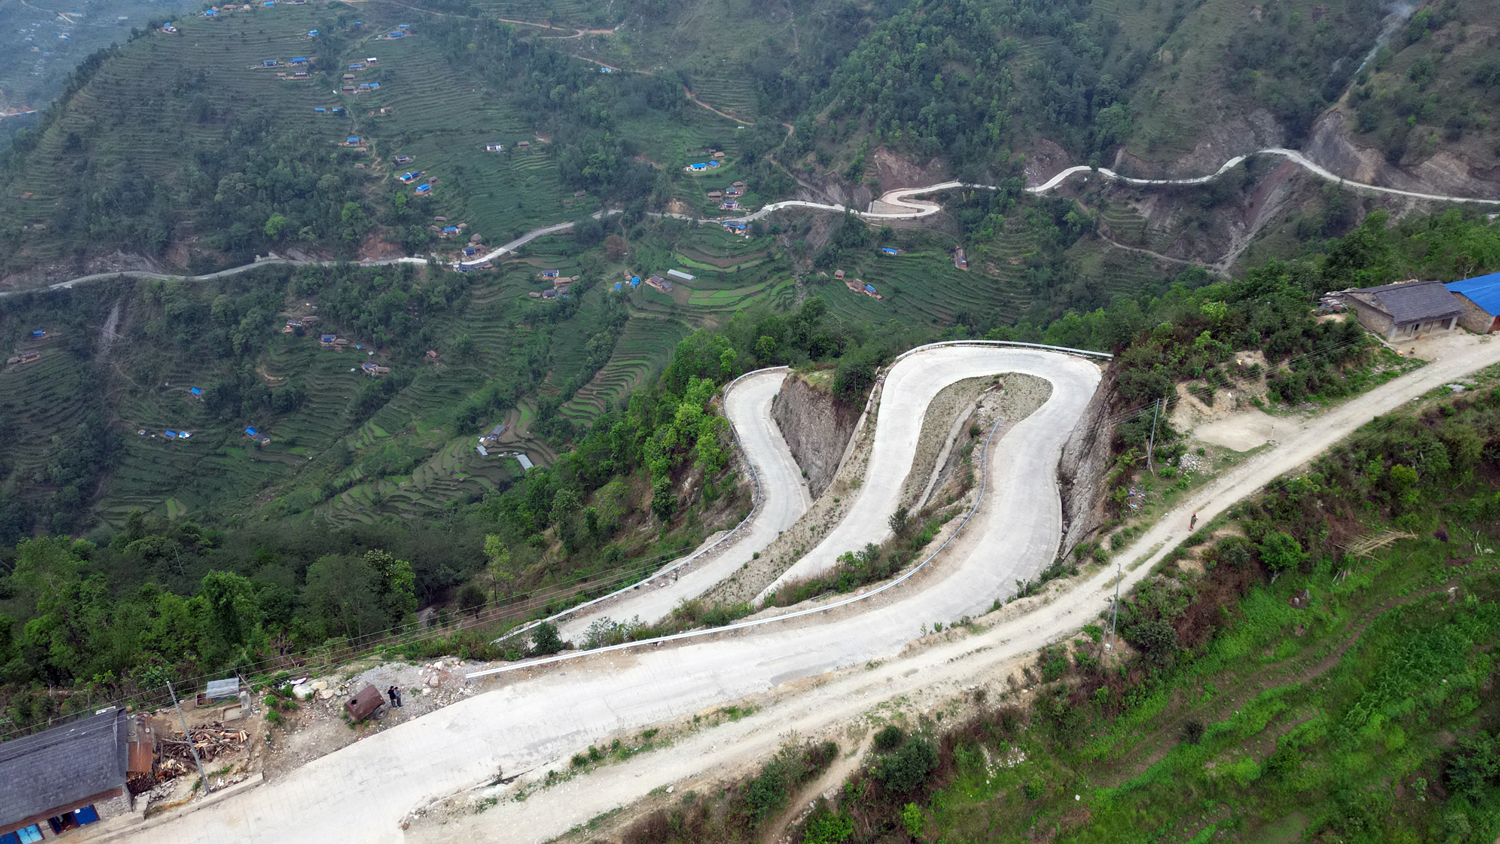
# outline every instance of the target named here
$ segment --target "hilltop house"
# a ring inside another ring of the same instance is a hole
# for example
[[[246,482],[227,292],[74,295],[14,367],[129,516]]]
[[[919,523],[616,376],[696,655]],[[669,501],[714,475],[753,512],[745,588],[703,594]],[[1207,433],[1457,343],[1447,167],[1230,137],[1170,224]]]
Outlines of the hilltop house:
[[[1485,334],[1500,330],[1500,272],[1446,284],[1446,288],[1452,293],[1463,311],[1458,320],[1460,326],[1476,333]]]
[[[1465,309],[1442,282],[1413,280],[1401,283],[1341,291],[1339,298],[1354,311],[1360,323],[1373,333],[1388,340],[1412,339],[1424,334],[1454,329]]]
[[[155,735],[142,723],[130,718],[123,708],[112,707],[70,724],[0,743],[0,781],[6,785],[0,791],[0,842],[36,842],[133,811],[133,800],[126,783],[131,774],[150,774],[156,757]]]

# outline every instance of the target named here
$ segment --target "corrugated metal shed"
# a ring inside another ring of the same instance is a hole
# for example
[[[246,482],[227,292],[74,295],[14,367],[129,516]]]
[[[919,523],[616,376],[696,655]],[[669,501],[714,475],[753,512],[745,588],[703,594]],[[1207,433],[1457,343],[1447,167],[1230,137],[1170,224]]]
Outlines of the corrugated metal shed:
[[[1449,283],[1445,285],[1448,290],[1463,295],[1494,317],[1500,314],[1500,272]]]
[[[238,676],[209,682],[205,691],[205,699],[212,700],[238,696],[240,682]]]
[[[126,777],[127,747],[126,713],[123,709],[111,708],[88,718],[40,733],[0,743],[0,828],[124,785]]]

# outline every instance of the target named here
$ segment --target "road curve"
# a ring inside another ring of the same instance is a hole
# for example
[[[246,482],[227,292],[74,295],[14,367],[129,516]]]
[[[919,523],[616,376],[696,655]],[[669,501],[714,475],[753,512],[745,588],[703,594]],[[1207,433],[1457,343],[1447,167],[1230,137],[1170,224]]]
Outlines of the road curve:
[[[704,638],[676,648],[638,648],[588,657],[586,662],[538,673],[514,672],[504,686],[369,737],[244,794],[142,831],[137,837],[158,844],[207,841],[232,830],[235,840],[249,842],[347,840],[394,843],[404,838],[398,824],[410,810],[493,777],[496,771],[517,772],[552,763],[611,733],[662,722],[764,692],[786,682],[894,656],[927,625],[979,613],[1053,558],[1062,528],[1055,467],[1062,445],[1086,407],[1100,376],[1098,366],[1075,356],[1031,350],[971,346],[923,351],[902,361],[913,376],[902,378],[896,389],[918,388],[923,373],[935,378],[957,366],[985,374],[1025,370],[1054,382],[1050,400],[991,445],[986,461],[988,489],[966,531],[968,552],[939,559],[919,578],[911,578],[861,607],[798,620],[773,622],[733,634]],[[546,840],[560,830],[491,830],[497,840]],[[867,486],[885,482],[871,474]]]
[[[771,404],[791,369],[779,367],[746,374],[725,389],[724,409],[742,453],[751,468],[757,489],[755,511],[728,536],[671,564],[644,582],[553,618],[564,638],[581,645],[588,626],[604,616],[621,623],[637,617],[647,623],[666,617],[679,602],[699,596],[737,570],[807,512],[812,502],[808,486],[778,427],[771,419]]]
[[[1057,384],[1059,368],[1055,353],[994,348],[994,354],[984,354],[972,347],[954,346],[935,349],[899,360],[886,375],[877,413],[878,422],[866,475],[868,481],[861,486],[847,516],[820,542],[757,597],[762,599],[788,581],[815,576],[833,567],[842,553],[860,549],[868,542],[880,543],[890,536],[888,521],[900,502],[902,483],[911,470],[926,409],[941,390],[961,380],[1003,371],[1047,378]],[[1057,387],[1063,391],[1048,402],[1049,413],[1057,413],[1055,405],[1070,406],[1080,395],[1086,403],[1098,378],[1098,366],[1080,360],[1066,372],[1070,378]],[[1026,459],[1029,473],[1036,478],[1048,477],[1050,470],[1038,451]]]

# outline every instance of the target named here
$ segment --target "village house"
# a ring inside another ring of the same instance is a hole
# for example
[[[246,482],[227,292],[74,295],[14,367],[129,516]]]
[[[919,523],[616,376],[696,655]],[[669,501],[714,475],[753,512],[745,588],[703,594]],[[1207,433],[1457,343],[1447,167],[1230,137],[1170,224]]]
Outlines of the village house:
[[[377,377],[387,374],[391,371],[389,367],[377,364],[372,361],[367,361],[361,364],[361,369],[370,377]]]
[[[394,156],[394,162],[399,165],[404,165],[413,163],[415,159],[414,156],[406,154],[398,154]]]
[[[706,195],[709,200],[720,200],[724,195],[723,191],[718,190],[708,191]]]
[[[747,186],[745,182],[741,181],[736,181],[731,184],[732,188],[740,190],[744,190]]]
[[[333,348],[334,344],[337,339],[336,335],[332,334],[322,334],[319,339],[320,344],[325,348]]]
[[[834,279],[839,280],[844,280],[846,275],[844,271],[838,268],[833,275]]]
[[[486,152],[496,153],[503,152],[504,148],[503,144],[491,142],[493,143],[487,143],[485,147]]]
[[[157,753],[155,736],[142,721],[130,718],[124,708],[112,707],[70,724],[0,743],[0,838],[0,842],[38,842],[133,811],[133,800],[126,783],[131,775],[151,774]]]
[[[662,278],[661,276],[653,274],[646,279],[647,285],[662,292],[670,292],[673,288],[672,283]]]
[[[529,149],[530,145],[530,141],[523,141],[516,142],[516,149]]]
[[[1500,272],[1449,283],[1445,285],[1464,310],[1458,321],[1461,326],[1476,333],[1485,334],[1500,330]]]
[[[439,353],[435,350],[426,350],[425,358],[430,361],[436,361],[440,359]]]
[[[964,248],[960,247],[955,250],[954,257],[954,263],[955,267],[961,270],[967,270],[969,267]]]
[[[1340,291],[1339,298],[1354,311],[1360,323],[1369,331],[1388,340],[1412,339],[1422,335],[1453,329],[1466,310],[1442,282],[1412,280],[1401,283]]]

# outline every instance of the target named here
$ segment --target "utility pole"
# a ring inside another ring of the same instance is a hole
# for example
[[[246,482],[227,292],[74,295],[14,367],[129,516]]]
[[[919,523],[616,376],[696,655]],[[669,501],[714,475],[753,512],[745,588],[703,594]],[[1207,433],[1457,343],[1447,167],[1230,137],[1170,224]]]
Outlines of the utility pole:
[[[169,679],[167,683],[171,695],[191,753],[199,771],[202,785],[202,793],[206,793],[208,786],[207,778],[198,755],[191,739],[191,735],[186,724],[181,708]]]
[[[1153,416],[1153,424],[1149,440],[1147,457],[1148,463],[1148,470],[1155,474],[1153,465],[1154,445],[1154,438],[1156,431],[1161,401],[1160,397],[1155,404]]]

